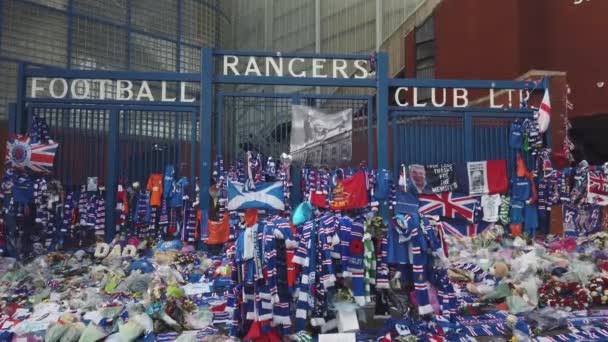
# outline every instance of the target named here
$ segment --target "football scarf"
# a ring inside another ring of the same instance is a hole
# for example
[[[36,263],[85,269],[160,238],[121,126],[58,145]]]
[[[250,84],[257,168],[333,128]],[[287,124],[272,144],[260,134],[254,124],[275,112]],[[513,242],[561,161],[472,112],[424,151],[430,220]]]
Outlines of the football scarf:
[[[562,207],[562,215],[564,230],[564,235],[567,237],[573,237],[589,235],[599,231],[601,225],[602,211],[602,207],[590,204],[583,204],[576,206],[569,204],[564,204]]]

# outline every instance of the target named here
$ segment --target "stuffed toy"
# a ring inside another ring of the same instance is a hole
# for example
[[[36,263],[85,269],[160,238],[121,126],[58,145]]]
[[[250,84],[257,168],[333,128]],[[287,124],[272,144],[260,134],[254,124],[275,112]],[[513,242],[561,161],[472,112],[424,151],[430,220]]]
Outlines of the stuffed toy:
[[[507,277],[509,273],[510,269],[508,265],[506,263],[502,262],[496,262],[490,269],[490,273],[495,277],[499,279],[503,279]]]

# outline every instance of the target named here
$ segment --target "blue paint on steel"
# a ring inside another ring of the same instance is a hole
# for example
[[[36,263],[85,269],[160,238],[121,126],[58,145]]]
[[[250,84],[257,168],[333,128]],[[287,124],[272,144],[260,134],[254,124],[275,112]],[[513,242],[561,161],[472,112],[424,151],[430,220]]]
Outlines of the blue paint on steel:
[[[105,200],[107,204],[106,206],[105,237],[106,242],[110,242],[114,239],[116,232],[116,211],[114,203],[116,203],[117,187],[118,183],[117,179],[118,153],[109,153],[109,159],[107,165],[107,179],[106,196]],[[116,108],[110,111],[108,137],[108,145],[109,151],[117,152],[119,147],[119,112]]]
[[[200,179],[201,186],[200,199],[200,207],[202,211],[207,211],[210,207],[208,192],[205,190],[209,188],[212,172],[212,131],[211,122],[212,124],[213,107],[212,97],[213,87],[213,49],[208,47],[202,48],[201,59],[200,90],[201,88],[200,115]]]
[[[10,133],[16,133],[17,131],[16,122],[17,124],[17,105],[14,103],[10,103],[8,106],[8,129]]]
[[[478,111],[480,112],[453,112],[435,111],[431,111],[424,113],[421,111],[400,111],[396,112],[391,112],[390,116],[407,116],[416,117],[420,116],[439,117],[453,117],[460,116],[462,117],[464,113],[473,117],[490,117],[499,119],[514,118],[512,117],[523,118],[529,118],[533,116],[533,112],[510,112],[497,115],[490,112]]]
[[[27,68],[24,74],[28,77],[70,78],[122,80],[136,80],[163,81],[200,82],[200,74],[196,73],[155,72],[112,71],[100,70],[68,70],[60,68],[48,67],[44,68]]]
[[[17,133],[24,133],[26,129],[26,122],[27,118],[24,117],[25,104],[24,101],[26,90],[27,84],[27,80],[25,74],[27,68],[25,63],[22,62],[18,64],[18,71],[17,90],[16,95],[17,125]]]
[[[104,100],[77,99],[64,99],[42,98],[36,98],[26,97],[25,101],[29,103],[59,104],[69,103],[76,105],[101,105],[103,101],[103,106],[121,106],[125,107],[138,106],[136,107],[148,106],[148,108],[154,108],[157,110],[160,108],[174,108],[179,111],[187,111],[194,107],[193,106],[198,104],[198,102],[191,103],[179,102],[144,101],[140,101]]]
[[[388,160],[388,123],[389,119],[388,106],[389,84],[388,71],[388,53],[380,51],[376,53],[377,68],[376,71],[376,104],[377,146],[377,169],[382,170],[389,169]],[[381,217],[388,218],[388,207],[387,203],[380,203],[379,209]]]
[[[290,98],[313,99],[340,99],[349,100],[353,99],[364,100],[368,100],[374,98],[371,96],[362,95],[322,94],[294,93],[266,93],[244,92],[219,92],[218,95],[220,97],[249,97],[272,98]]]
[[[108,104],[108,105],[100,103],[97,104],[97,106],[91,106],[79,104],[73,104],[69,101],[65,103],[38,103],[34,105],[34,107],[45,108],[70,109],[92,110],[101,109],[123,109],[133,111],[170,111],[175,112],[190,113],[196,109],[190,105],[190,107],[174,107],[170,105],[131,105],[127,106]]]
[[[470,113],[465,113],[464,116],[464,154],[465,160],[470,161],[473,155],[473,143],[472,139],[473,139],[472,119]]]
[[[367,139],[368,157],[367,161],[370,168],[374,168],[375,163],[374,159],[373,126],[374,115],[373,114],[373,97],[370,96],[367,100]]]
[[[217,149],[217,154],[218,156],[222,154],[223,150],[222,149],[222,144],[223,114],[223,108],[224,96],[221,92],[218,94],[218,98],[216,104],[217,120],[216,124],[217,128],[217,137],[216,141]]]
[[[217,75],[213,77],[214,83],[232,84],[243,85],[241,84],[262,85],[289,85],[296,86],[309,85],[322,86],[345,87],[363,87],[372,88],[376,86],[376,81],[372,79],[342,79],[324,78],[322,79],[309,77],[293,78],[270,76],[266,77],[233,75],[227,76]]]
[[[377,154],[377,165],[378,169],[388,169],[388,150],[387,146],[388,128],[388,90],[389,85],[388,72],[388,54],[385,52],[377,52],[377,79],[376,112],[377,122],[376,120],[377,130],[378,149]]]
[[[395,78],[389,80],[389,86],[394,87],[406,87],[429,88],[455,88],[478,89],[513,89],[544,90],[545,85],[542,81],[538,82],[530,81],[502,81],[480,80],[456,80],[434,79],[419,79]]]
[[[514,114],[520,114],[529,115],[534,113],[532,109],[527,110],[519,108],[513,109],[503,109],[479,107],[469,107],[465,108],[455,107],[408,107],[392,106],[388,108],[392,115],[398,114],[399,115],[410,115],[407,113],[412,113],[411,115],[423,115],[424,112],[433,112],[432,116],[438,113],[444,113],[454,115],[454,113],[460,113],[465,112],[470,113],[493,114],[499,113],[503,115],[495,115],[495,117],[504,117]]]
[[[197,129],[197,119],[198,111],[193,111],[191,114],[191,121],[190,144],[190,179],[194,180],[197,177],[196,172],[196,149],[197,139],[196,135]],[[194,190],[196,186],[194,181],[192,183],[192,190]]]
[[[393,168],[393,174],[394,176],[398,175],[399,166],[400,162],[399,157],[400,149],[400,145],[398,144],[397,121],[396,117],[393,116],[391,119],[392,144],[392,148]]]
[[[368,60],[370,55],[358,54],[325,54],[294,52],[277,52],[254,50],[238,50],[218,49],[214,49],[214,56],[222,56],[226,55],[239,56],[268,57],[298,58],[308,59],[315,58],[334,59],[357,60]],[[304,82],[301,82],[302,85],[315,85]]]

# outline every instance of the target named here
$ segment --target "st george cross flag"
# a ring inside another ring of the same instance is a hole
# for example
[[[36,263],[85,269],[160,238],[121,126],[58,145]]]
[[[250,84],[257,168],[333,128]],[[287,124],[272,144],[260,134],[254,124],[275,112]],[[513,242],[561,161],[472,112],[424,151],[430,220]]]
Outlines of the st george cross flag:
[[[474,223],[475,211],[479,202],[479,197],[469,196],[460,193],[450,192],[451,193],[431,194],[423,194],[419,195],[420,207],[419,212],[423,215],[435,215],[443,217],[454,218],[460,217]]]
[[[7,140],[5,160],[5,166],[8,168],[13,168],[21,170],[47,174],[52,172],[55,155],[58,149],[59,144],[54,142],[46,143],[32,143],[30,136],[16,135]]]
[[[587,202],[593,204],[604,206],[608,206],[608,177],[604,176],[603,171],[589,171],[588,179],[587,194]]]
[[[257,183],[255,190],[244,191],[244,184],[236,182],[228,181],[228,202],[227,209],[232,211],[235,210],[243,210],[252,208],[274,210],[282,211],[285,209],[284,202],[284,193],[283,182]]]
[[[540,133],[546,132],[549,126],[552,112],[550,101],[549,91],[550,90],[546,89],[539,109],[537,115],[537,121]]]

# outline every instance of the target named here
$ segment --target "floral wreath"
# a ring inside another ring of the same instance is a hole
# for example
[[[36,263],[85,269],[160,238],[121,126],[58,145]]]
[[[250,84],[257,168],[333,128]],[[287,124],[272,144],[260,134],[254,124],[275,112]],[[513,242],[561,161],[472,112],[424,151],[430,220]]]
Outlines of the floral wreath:
[[[591,298],[591,302],[595,305],[604,305],[608,303],[608,277],[604,277],[598,276],[599,277],[592,278],[588,286],[590,293]]]
[[[540,288],[539,289],[539,301],[542,306],[547,306],[563,308],[567,310],[582,310],[589,307],[591,298],[588,290],[579,283],[573,282],[562,282],[551,280]]]

